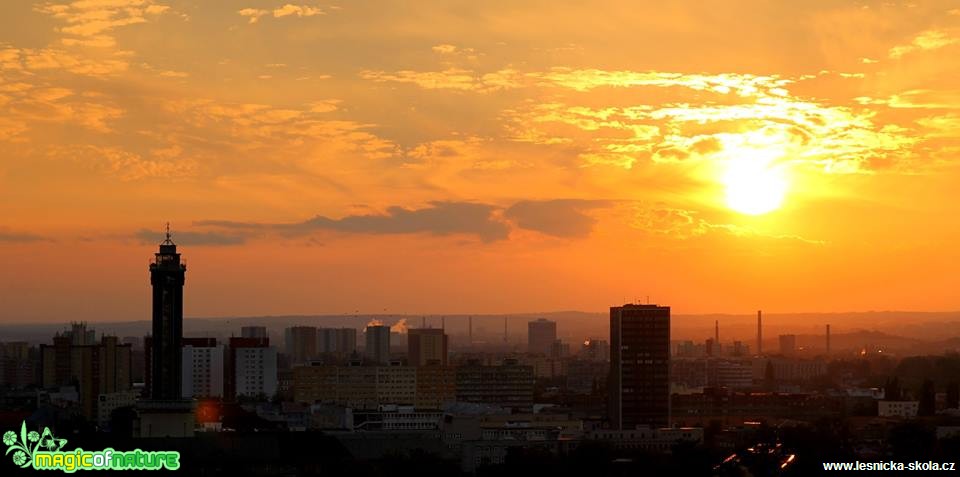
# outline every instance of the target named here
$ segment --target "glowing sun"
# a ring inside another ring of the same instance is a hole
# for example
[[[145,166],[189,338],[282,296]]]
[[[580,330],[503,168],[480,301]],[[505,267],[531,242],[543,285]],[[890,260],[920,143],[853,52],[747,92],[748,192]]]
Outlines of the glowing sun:
[[[725,187],[727,207],[735,211],[750,215],[759,215],[768,213],[780,208],[788,189],[788,183],[785,170],[766,161],[759,161],[754,158],[742,158],[729,161],[727,169],[721,180]]]

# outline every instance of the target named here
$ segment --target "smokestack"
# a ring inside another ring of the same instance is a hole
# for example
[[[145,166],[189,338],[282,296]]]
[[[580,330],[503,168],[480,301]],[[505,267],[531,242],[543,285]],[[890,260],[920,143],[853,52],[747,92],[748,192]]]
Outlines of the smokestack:
[[[468,336],[470,345],[474,344],[473,343],[472,336],[472,316],[468,316]]]
[[[757,354],[760,355],[762,354],[762,310],[758,310],[757,315]]]
[[[426,318],[424,315],[422,318],[422,323],[421,328],[426,328]]]
[[[507,322],[507,318],[505,315],[504,320],[504,342],[505,344],[508,343],[508,335]]]
[[[719,322],[717,319],[715,322],[715,342],[718,346],[720,342],[719,337]]]
[[[443,315],[441,318],[441,328],[444,332],[445,330],[445,318]]]
[[[831,335],[830,324],[826,324],[826,353],[829,355],[831,351]]]

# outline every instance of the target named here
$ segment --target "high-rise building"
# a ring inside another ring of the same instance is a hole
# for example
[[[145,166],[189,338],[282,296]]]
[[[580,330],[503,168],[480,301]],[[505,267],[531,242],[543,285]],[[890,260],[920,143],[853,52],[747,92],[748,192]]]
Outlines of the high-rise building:
[[[96,344],[95,333],[95,329],[87,329],[87,326],[85,322],[72,322],[70,330],[64,333],[64,335],[70,337],[72,345],[78,346],[83,345],[92,345]]]
[[[246,338],[268,338],[268,334],[267,330],[265,326],[242,326],[241,329],[241,337]]]
[[[318,331],[316,327],[308,326],[296,326],[285,329],[285,341],[286,353],[291,365],[301,364],[317,357]]]
[[[76,336],[92,337],[85,331],[79,335],[69,331],[55,336],[52,345],[41,344],[40,353],[42,376],[42,386],[47,389],[76,385],[81,408],[85,417],[92,419],[97,418],[98,396],[102,394],[126,391],[132,387],[131,374],[131,345],[120,345],[116,336],[103,336],[99,344],[74,344]]]
[[[40,359],[38,348],[32,347],[26,342],[0,342],[0,387],[6,387],[15,389],[28,387],[37,385],[40,366]]]
[[[182,359],[182,397],[187,398],[218,398],[223,397],[224,389],[224,345],[218,344],[216,338],[183,338]]]
[[[357,348],[357,330],[352,328],[319,328],[317,331],[317,352],[321,354],[327,353],[336,355],[342,357],[347,357],[353,354]]]
[[[412,328],[408,330],[408,363],[412,366],[440,365],[447,366],[448,346],[448,336],[444,333],[443,329],[423,328]]]
[[[779,337],[780,353],[784,356],[788,357],[793,356],[796,352],[796,335],[790,334],[780,335]]]
[[[364,352],[365,356],[371,361],[378,364],[385,364],[389,363],[390,357],[390,327],[382,325],[374,325],[372,326],[367,326],[365,332],[366,335],[365,340],[366,346]]]
[[[277,351],[275,347],[270,346],[268,338],[238,338],[234,337],[229,340],[226,387],[225,394],[228,399],[234,399],[238,397],[263,398],[270,399],[277,393],[278,385]]]
[[[557,331],[556,326],[556,322],[541,318],[536,320],[528,322],[528,352],[534,354],[543,354],[549,356],[556,340]]]
[[[610,408],[609,414],[613,428],[619,430],[634,429],[638,426],[664,427],[670,423],[670,308],[666,306],[631,304],[610,308],[611,374],[609,381]]]
[[[749,355],[749,345],[744,344],[742,341],[737,340],[733,342],[732,348],[729,355],[736,357],[746,356]]]
[[[319,328],[317,331],[317,352],[321,354],[332,353],[338,353],[338,330],[333,328]]]
[[[337,330],[336,339],[337,347],[335,351],[343,356],[348,356],[357,352],[357,330],[353,328],[342,328]]]
[[[608,361],[610,356],[610,347],[608,341],[593,337],[591,337],[584,341],[581,351],[581,356],[585,359],[593,361]]]
[[[720,354],[718,349],[717,342],[711,338],[706,339],[704,347],[706,356],[710,357],[717,356]]]

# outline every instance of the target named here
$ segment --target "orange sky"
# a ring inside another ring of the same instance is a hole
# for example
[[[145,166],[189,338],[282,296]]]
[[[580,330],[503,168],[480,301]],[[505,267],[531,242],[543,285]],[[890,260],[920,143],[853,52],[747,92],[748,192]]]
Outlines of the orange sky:
[[[309,3],[136,0],[10,1],[0,11],[0,321],[131,320],[148,318],[148,262],[168,220],[188,264],[187,316],[354,312],[426,313],[596,310],[640,297],[672,305],[677,313],[960,309],[960,219],[960,2],[704,1],[669,2],[459,1]]]

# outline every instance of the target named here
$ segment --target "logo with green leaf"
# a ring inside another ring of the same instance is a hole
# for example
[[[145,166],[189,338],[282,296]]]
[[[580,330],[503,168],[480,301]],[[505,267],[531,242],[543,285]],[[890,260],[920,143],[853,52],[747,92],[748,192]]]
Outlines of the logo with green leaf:
[[[22,468],[28,467],[38,451],[45,451],[49,452],[60,451],[66,443],[66,439],[55,438],[49,428],[44,428],[42,434],[35,431],[27,431],[26,423],[24,421],[21,426],[19,437],[15,431],[8,431],[3,434],[2,440],[4,445],[8,446],[5,455],[13,453],[12,458],[14,464]]]

